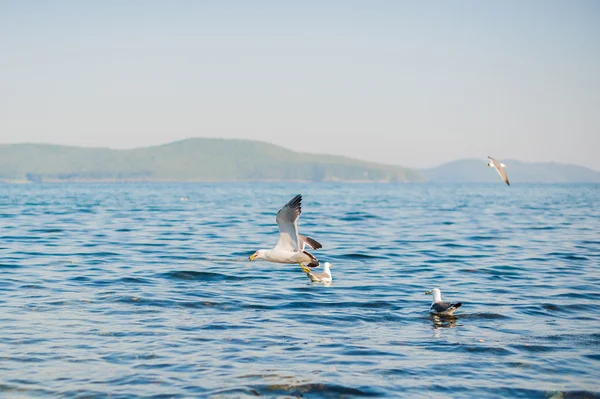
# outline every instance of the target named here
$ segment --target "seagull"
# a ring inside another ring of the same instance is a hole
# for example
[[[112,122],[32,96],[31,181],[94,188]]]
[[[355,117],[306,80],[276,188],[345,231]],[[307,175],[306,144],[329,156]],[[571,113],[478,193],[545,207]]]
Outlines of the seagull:
[[[438,288],[434,288],[434,289],[425,293],[429,295],[433,295],[433,300],[430,309],[430,313],[440,315],[452,315],[453,312],[463,304],[460,302],[453,303],[447,302],[443,302],[441,298],[441,292]]]
[[[489,160],[487,164],[490,167],[494,167],[497,171],[505,183],[510,186],[510,184],[506,173],[503,168],[507,167],[507,166],[496,159],[489,156],[488,155]]]
[[[333,266],[329,262],[325,262],[323,266],[323,273],[314,273],[308,268],[302,265],[301,266],[303,271],[305,272],[312,282],[316,282],[331,283],[332,281],[332,275],[330,269]]]
[[[298,194],[279,210],[276,219],[279,229],[279,239],[274,248],[270,250],[260,249],[248,258],[250,262],[256,259],[262,259],[271,262],[289,264],[297,263],[303,268],[306,262],[308,267],[317,267],[320,263],[312,254],[305,250],[307,246],[315,250],[322,248],[321,244],[309,237],[298,234],[297,221],[301,213],[301,205],[302,195]]]

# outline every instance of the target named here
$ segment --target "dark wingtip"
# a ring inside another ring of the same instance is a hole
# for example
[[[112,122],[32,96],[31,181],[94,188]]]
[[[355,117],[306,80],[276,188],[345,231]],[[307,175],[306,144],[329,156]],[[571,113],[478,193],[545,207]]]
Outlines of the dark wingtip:
[[[303,195],[299,194],[294,197],[288,202],[288,206],[292,207],[292,208],[300,206],[302,198],[302,196]]]
[[[313,239],[309,237],[305,237],[306,241],[313,249],[317,250],[322,248],[322,246],[320,243]]]
[[[319,261],[310,253],[306,251],[303,251],[304,253],[305,254],[311,258],[311,261],[307,266],[312,268],[317,267],[320,265]]]
[[[506,181],[506,183],[509,187],[510,185],[509,181]]]
[[[453,308],[458,308],[462,306],[462,302],[458,302],[453,305],[455,307]]]

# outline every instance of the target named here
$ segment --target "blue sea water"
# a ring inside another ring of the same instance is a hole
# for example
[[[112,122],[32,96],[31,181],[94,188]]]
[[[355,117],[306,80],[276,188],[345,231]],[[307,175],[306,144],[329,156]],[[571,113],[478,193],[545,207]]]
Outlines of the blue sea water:
[[[0,397],[19,398],[56,397],[166,398],[295,397],[311,398],[408,397],[466,397],[600,398],[600,185],[507,185],[497,184],[347,184],[324,183],[0,185]],[[246,261],[256,249],[272,247],[277,240],[276,211],[298,192],[304,194],[300,231],[323,243],[323,249],[312,252],[321,260],[333,263],[333,285],[312,284],[298,266]],[[438,286],[446,300],[464,302],[453,319],[438,319],[428,315],[431,298],[423,293]]]

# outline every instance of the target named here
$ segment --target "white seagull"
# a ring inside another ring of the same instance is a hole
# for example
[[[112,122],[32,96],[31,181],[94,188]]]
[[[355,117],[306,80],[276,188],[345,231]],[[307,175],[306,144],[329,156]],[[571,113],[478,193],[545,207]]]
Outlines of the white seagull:
[[[323,266],[323,272],[317,273],[312,271],[308,268],[302,265],[301,266],[303,270],[307,275],[312,282],[316,282],[331,283],[332,281],[332,275],[330,269],[333,266],[329,262],[325,262]]]
[[[489,160],[487,164],[490,168],[491,167],[495,168],[505,183],[510,186],[510,184],[506,173],[503,168],[507,167],[507,166],[496,159],[489,156],[488,155]]]
[[[438,288],[434,288],[434,289],[425,293],[429,295],[433,295],[433,299],[432,303],[430,307],[430,313],[440,315],[452,315],[453,312],[463,304],[460,302],[453,303],[447,302],[443,302],[441,298],[441,292]]]
[[[298,263],[302,268],[304,262],[310,267],[315,267],[319,266],[319,261],[311,254],[305,250],[306,246],[316,250],[323,247],[322,245],[309,237],[298,234],[297,221],[301,213],[301,204],[302,196],[299,194],[294,197],[283,207],[278,212],[276,219],[279,229],[279,239],[274,248],[270,250],[260,249],[250,256],[248,260],[262,259],[270,262],[288,264]]]

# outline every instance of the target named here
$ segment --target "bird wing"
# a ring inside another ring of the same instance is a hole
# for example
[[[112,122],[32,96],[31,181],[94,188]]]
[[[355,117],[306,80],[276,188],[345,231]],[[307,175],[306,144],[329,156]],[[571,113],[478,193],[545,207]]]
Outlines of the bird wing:
[[[444,302],[437,302],[431,305],[431,309],[437,312],[437,313],[441,313],[447,311],[451,309],[460,307],[463,304],[460,302],[456,303]]]
[[[489,156],[488,157],[492,162],[495,168],[505,183],[510,186],[510,184],[506,173],[503,167],[502,168],[502,163],[496,159]]]
[[[298,234],[301,246],[301,248],[302,252],[305,248],[305,246],[309,246],[311,248],[315,250],[322,248],[321,244],[315,240],[309,237],[302,235]]]
[[[444,302],[437,302],[431,305],[431,309],[438,313],[440,313],[446,311],[450,308],[450,303]]]
[[[502,179],[506,184],[510,186],[510,184],[506,173],[503,167],[499,164],[495,163],[495,167]]]
[[[300,251],[300,240],[298,235],[297,220],[301,213],[301,205],[302,195],[297,195],[278,211],[276,219],[279,229],[279,239],[273,250],[289,251],[296,252]]]

